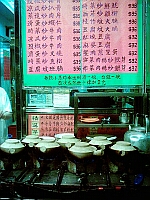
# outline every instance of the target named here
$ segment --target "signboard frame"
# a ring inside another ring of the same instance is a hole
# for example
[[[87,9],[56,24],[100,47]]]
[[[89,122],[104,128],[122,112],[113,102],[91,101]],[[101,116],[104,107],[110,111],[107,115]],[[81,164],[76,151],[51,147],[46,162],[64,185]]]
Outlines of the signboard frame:
[[[22,41],[22,47],[23,69],[23,83],[22,83],[24,87],[32,86],[39,87],[45,86],[56,87],[56,86],[63,87],[79,88],[82,87],[90,88],[109,87],[120,87],[124,88],[137,87],[141,87],[143,86],[144,78],[144,58],[143,53],[144,55],[143,36],[143,15],[142,0],[137,0],[138,26],[138,72],[134,73],[101,73],[83,74],[81,71],[81,74],[53,74],[55,73],[49,74],[31,74],[27,73],[27,50],[26,29],[26,2],[25,0],[21,0],[21,19]],[[80,6],[82,2],[81,0],[80,4]],[[79,34],[82,35],[82,33]],[[82,47],[81,50],[82,52]]]

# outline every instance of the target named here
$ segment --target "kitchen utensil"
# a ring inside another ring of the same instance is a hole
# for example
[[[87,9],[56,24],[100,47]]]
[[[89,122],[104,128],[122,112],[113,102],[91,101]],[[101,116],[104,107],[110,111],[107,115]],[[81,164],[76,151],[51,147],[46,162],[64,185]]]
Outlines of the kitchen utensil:
[[[104,147],[112,144],[112,142],[108,140],[107,141],[107,137],[101,136],[96,136],[88,143],[94,146],[99,147],[104,150],[106,148]]]
[[[119,117],[119,121],[122,123],[127,124],[125,123],[129,123],[130,119],[130,117],[128,113],[122,112],[121,112]]]
[[[55,152],[53,151],[61,146],[53,140],[51,139],[44,139],[42,140],[37,144],[34,146],[37,148],[43,153],[46,153]]]
[[[19,153],[20,152],[24,149],[24,145],[19,141],[21,140],[15,139],[6,139],[8,140],[4,140],[6,141],[0,145],[1,150],[6,153],[13,154]]]
[[[60,139],[58,139],[57,143],[62,147],[67,148],[65,147],[69,147],[73,145],[77,142],[80,141],[77,137],[76,139],[74,135],[66,134],[67,135],[62,135],[62,138]]]
[[[80,121],[86,123],[94,123],[99,122],[99,119],[97,118],[81,118]]]
[[[118,155],[124,156],[130,152],[136,151],[136,147],[135,149],[131,144],[131,143],[124,141],[119,141],[115,143],[115,144],[110,147],[110,149],[115,151]]]
[[[148,132],[149,124],[149,120],[147,114],[145,117],[146,127],[138,127],[136,126],[132,128],[133,129],[127,131],[124,135],[124,141],[130,142],[132,146],[137,147],[139,151],[141,151],[145,153],[150,153],[150,132]]]
[[[30,147],[32,147],[41,141],[42,140],[38,137],[40,136],[32,135],[27,135],[22,141],[22,143],[24,143],[28,145]]]
[[[90,157],[94,155],[96,156],[100,156],[103,155],[103,151],[102,149],[98,150],[97,149],[95,146],[91,146],[89,143],[85,142],[77,142],[76,144],[69,148],[68,149],[69,153],[75,157],[81,159]]]

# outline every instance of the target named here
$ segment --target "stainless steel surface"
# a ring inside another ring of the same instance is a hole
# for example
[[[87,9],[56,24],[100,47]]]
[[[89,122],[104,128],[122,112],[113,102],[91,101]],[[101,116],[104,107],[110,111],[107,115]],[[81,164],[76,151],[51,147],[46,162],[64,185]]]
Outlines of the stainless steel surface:
[[[148,132],[149,130],[149,120],[147,115],[142,115],[142,119],[144,116],[145,122],[145,126],[143,127],[139,126],[139,127],[137,126],[138,122],[138,118],[139,118],[138,114],[137,114],[135,122],[135,126],[129,130],[124,134],[124,140],[131,143],[131,144],[137,148],[139,148],[137,149],[146,153],[150,153],[150,132]]]
[[[122,92],[124,91],[120,92],[115,91],[117,92],[107,92],[107,90],[105,90],[101,92],[83,92],[81,93],[77,92],[74,94],[76,98],[77,97],[104,97],[119,96],[117,97],[122,96],[127,96],[132,97],[139,96],[143,96],[143,93],[141,92]]]
[[[134,92],[136,93],[125,93],[125,94],[122,92],[109,92],[103,91],[105,92],[92,92],[78,93],[78,92],[74,94],[74,132],[77,136],[78,128],[84,127],[82,128],[94,127],[98,128],[99,127],[128,127],[128,124],[124,124],[102,123],[103,122],[97,123],[87,123],[89,124],[82,123],[78,121],[78,115],[82,113],[85,113],[85,110],[88,114],[89,109],[80,110],[80,108],[78,106],[78,98],[81,97],[87,97],[85,98],[94,97],[104,97],[109,96],[107,97],[115,96],[119,97],[120,96],[128,96],[133,97],[137,95],[138,96],[143,94],[139,93],[141,94]],[[109,108],[102,108],[98,110],[98,112],[94,112],[96,111],[92,108],[91,107],[90,113],[98,114],[96,113],[100,112],[98,113],[108,113],[113,110],[114,111],[113,113],[117,112],[116,113],[116,114],[120,113],[120,109],[122,108],[113,108],[115,109]],[[129,111],[133,111],[133,109],[129,108]],[[90,104],[89,107],[90,109]]]
[[[68,108],[60,108],[48,107],[50,108],[46,107],[44,108],[34,107],[36,108],[30,107],[25,107],[23,108],[25,112],[25,113],[29,114],[28,113],[45,114],[45,113],[48,114],[72,114],[74,113],[74,109],[70,107]]]
[[[48,107],[42,108],[44,107],[39,108],[41,107],[25,107],[22,109],[26,112],[24,113],[33,113],[42,114],[46,113],[51,114],[74,114],[74,108],[70,107],[66,108],[60,108]],[[89,114],[93,113],[97,114],[101,113],[102,114],[117,114],[119,113],[118,109],[116,108],[78,108],[78,114],[84,114],[82,113]],[[134,109],[130,109],[128,110],[132,110]]]
[[[129,124],[118,124],[120,123],[116,124],[110,124],[96,123],[89,123],[91,124],[87,123],[84,123],[78,122],[78,126],[77,124],[78,128],[84,127],[85,128],[91,127],[100,128],[125,128],[129,127]]]

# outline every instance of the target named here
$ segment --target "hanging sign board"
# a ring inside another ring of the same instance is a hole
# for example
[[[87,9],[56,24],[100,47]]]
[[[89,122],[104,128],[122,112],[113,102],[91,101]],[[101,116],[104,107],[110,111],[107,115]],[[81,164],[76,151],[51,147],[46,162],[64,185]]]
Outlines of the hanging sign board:
[[[87,87],[108,86],[125,86],[142,85],[142,64],[143,60],[142,55],[142,0],[71,0],[51,0],[35,1],[32,0],[28,1],[22,1],[22,23],[23,59],[23,82],[24,86],[57,86],[78,87],[83,86]]]
[[[145,24],[145,36],[144,41],[146,42],[145,49],[145,56],[146,60],[145,64],[146,68],[146,83],[149,88],[150,86],[150,53],[149,49],[150,45],[150,36],[149,38],[150,30],[150,3],[148,0],[147,2],[147,10]]]
[[[60,114],[50,115],[37,115],[31,114],[29,115],[28,116],[28,125],[29,129],[28,130],[28,134],[32,134],[42,136],[53,136],[58,133],[62,133],[67,132],[73,133],[74,131],[74,116],[72,115],[67,114],[67,115]]]

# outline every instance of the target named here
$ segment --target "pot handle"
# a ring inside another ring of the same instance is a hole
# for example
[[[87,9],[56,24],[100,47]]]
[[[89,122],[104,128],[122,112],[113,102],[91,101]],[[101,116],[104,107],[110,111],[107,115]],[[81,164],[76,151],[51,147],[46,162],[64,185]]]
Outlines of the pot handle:
[[[105,145],[99,145],[99,147],[103,150],[105,150]]]
[[[95,150],[93,153],[93,155],[98,156],[103,156],[104,154],[104,150],[102,149],[98,150]]]
[[[125,156],[126,152],[125,154],[125,151],[121,151],[121,156]]]
[[[138,126],[139,114],[138,112],[135,117],[135,127],[137,127]]]
[[[69,149],[72,145],[71,146],[71,142],[70,144],[69,142],[65,144],[65,147]]]
[[[137,113],[135,117],[135,127],[139,126],[138,125],[139,117],[145,117],[146,115],[145,114],[141,114]]]
[[[149,130],[149,120],[148,115],[141,114],[137,113],[135,119],[135,127],[139,126],[138,125],[138,122],[139,116],[144,116],[145,118],[145,125],[146,127],[145,126],[146,130],[145,132],[147,132],[145,134],[146,136]]]
[[[14,148],[10,148],[9,151],[10,154],[14,154],[16,150]]]
[[[40,151],[44,153],[46,152],[46,148],[47,147],[43,146],[41,148],[40,146]]]
[[[146,126],[146,130],[145,135],[147,136],[148,135],[149,127],[149,120],[148,115],[145,115]]]

